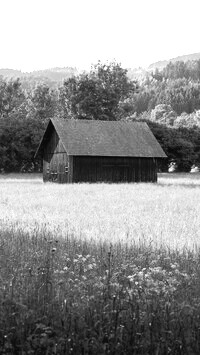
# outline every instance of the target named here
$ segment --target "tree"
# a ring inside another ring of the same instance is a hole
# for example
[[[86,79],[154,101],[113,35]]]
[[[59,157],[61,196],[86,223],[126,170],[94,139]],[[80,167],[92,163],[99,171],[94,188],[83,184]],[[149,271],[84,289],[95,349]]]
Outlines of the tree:
[[[56,90],[50,89],[48,85],[44,84],[37,84],[35,88],[28,94],[27,116],[33,119],[37,120],[37,119],[43,122],[46,122],[47,120],[55,115],[57,107],[57,103]]]
[[[128,98],[131,94],[135,92],[137,88],[137,83],[134,81],[130,81],[127,76],[127,70],[122,68],[119,63],[101,64],[99,61],[98,64],[92,67],[89,74],[83,74],[78,77],[74,77],[66,80],[60,90],[59,100],[61,116],[66,117],[73,117],[81,119],[87,118],[88,119],[111,120],[115,120],[119,119],[119,111],[120,102]]]
[[[8,117],[10,113],[20,111],[21,105],[22,107],[25,99],[25,96],[23,90],[22,92],[21,83],[19,79],[12,80],[14,79],[8,80],[8,81],[2,78],[0,78],[0,117]]]
[[[174,121],[176,118],[176,112],[174,111],[173,110],[171,106],[169,105],[163,104],[159,104],[161,105],[157,105],[154,110],[151,111],[151,120],[154,121],[158,121],[159,123],[163,123],[171,125],[173,125]]]
[[[30,118],[26,118],[20,117],[15,113],[9,115],[9,118],[5,117],[0,119],[0,170],[8,172],[17,171],[21,171],[24,166],[26,172],[31,168],[36,170],[38,170],[34,168],[39,164],[39,161],[35,161],[34,158],[35,153],[40,141],[45,127],[44,126],[41,121]]]

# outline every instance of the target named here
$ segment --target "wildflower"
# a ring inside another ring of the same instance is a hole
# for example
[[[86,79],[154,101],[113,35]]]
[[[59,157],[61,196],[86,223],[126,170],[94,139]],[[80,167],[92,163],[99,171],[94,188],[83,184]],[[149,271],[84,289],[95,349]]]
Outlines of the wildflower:
[[[87,267],[87,270],[92,270],[93,269],[93,265],[91,264],[90,263]]]
[[[134,278],[134,275],[130,275],[126,278],[128,278],[130,282],[133,282]]]
[[[141,280],[141,277],[143,280],[144,273],[143,275],[143,271],[139,271],[141,272],[138,272],[138,276]]]
[[[177,268],[177,265],[175,264],[171,264],[170,267],[171,265],[171,269],[173,269],[173,270]]]

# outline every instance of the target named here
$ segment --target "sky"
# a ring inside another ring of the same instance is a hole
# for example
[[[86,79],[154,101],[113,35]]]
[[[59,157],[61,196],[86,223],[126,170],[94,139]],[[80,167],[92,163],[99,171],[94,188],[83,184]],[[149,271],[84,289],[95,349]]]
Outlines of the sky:
[[[0,68],[9,68],[21,70],[27,72],[57,67],[66,67],[70,66],[88,70],[92,64],[115,60],[125,68],[147,67],[156,61],[165,60],[181,55],[200,52],[199,27],[200,0],[194,0],[0,0]]]

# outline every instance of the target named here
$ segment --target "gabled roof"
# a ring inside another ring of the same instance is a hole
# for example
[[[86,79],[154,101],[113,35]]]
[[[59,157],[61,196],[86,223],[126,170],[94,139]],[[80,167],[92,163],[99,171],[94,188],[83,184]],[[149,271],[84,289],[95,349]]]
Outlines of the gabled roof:
[[[50,127],[54,127],[68,155],[89,156],[111,156],[146,157],[165,158],[166,156],[160,145],[146,123],[142,122],[111,121],[89,120],[83,120],[67,119],[63,120],[59,119],[51,119],[47,127],[36,154],[37,155],[42,152],[45,142],[48,138],[48,134]]]

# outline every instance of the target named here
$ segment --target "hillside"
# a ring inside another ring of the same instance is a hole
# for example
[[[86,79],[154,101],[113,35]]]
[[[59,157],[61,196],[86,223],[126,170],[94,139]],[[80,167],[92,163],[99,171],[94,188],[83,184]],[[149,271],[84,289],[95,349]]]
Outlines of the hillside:
[[[23,72],[18,70],[10,69],[0,69],[0,76],[2,76],[8,78],[15,78],[34,79],[38,79],[39,81],[45,78],[51,81],[56,82],[62,82],[63,80],[78,74],[79,72],[77,68],[69,67],[66,67],[62,68],[53,68],[42,70],[30,72]]]
[[[84,72],[79,70],[75,67],[64,67],[62,68],[57,67],[41,70],[29,72],[23,72],[19,70],[9,69],[8,68],[4,69],[0,69],[0,76],[3,76],[5,78],[20,78],[24,82],[30,81],[31,83],[38,82],[46,82],[50,86],[56,86],[61,83],[62,83],[64,79],[68,79],[69,77],[76,76]],[[139,80],[145,77],[149,73],[157,68],[161,70],[165,67],[171,62],[174,63],[178,61],[185,61],[183,62],[192,61],[196,61],[200,59],[200,52],[196,53],[180,56],[166,60],[160,61],[150,64],[147,70],[141,67],[137,68],[128,68],[127,74],[130,80]]]
[[[23,76],[24,75],[26,74],[24,73],[23,73],[19,70],[9,69],[7,68],[3,68],[5,69],[0,69],[0,76],[11,78],[15,78],[19,77],[19,78]]]
[[[56,67],[55,68],[45,69],[46,70],[33,71],[28,73],[17,70],[11,69],[0,69],[0,76],[3,76],[5,78],[15,78],[13,79],[20,78],[23,82],[23,86],[28,81],[33,83],[37,82],[46,83],[50,86],[55,86],[58,84],[62,83],[64,79],[68,79],[69,77],[76,76],[79,74],[83,73],[83,71],[79,71],[76,67],[66,67],[62,68]],[[130,80],[138,80],[143,77],[147,74],[146,70],[141,67],[139,68],[130,68],[126,69],[128,70],[127,74]]]
[[[176,57],[168,60],[159,61],[151,64],[148,68],[148,70],[153,70],[157,68],[161,70],[165,67],[171,62],[174,63],[178,61],[185,61],[183,62],[199,60],[200,58],[200,53],[193,53],[195,54],[190,54]]]

